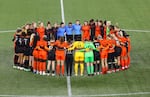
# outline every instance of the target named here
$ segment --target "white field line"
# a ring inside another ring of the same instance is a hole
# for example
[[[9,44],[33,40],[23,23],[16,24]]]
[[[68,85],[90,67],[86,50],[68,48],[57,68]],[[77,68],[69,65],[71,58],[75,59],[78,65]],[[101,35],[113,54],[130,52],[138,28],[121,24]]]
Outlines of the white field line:
[[[66,76],[67,82],[68,95],[70,97],[72,96],[71,88],[71,84],[70,77],[68,76]],[[65,18],[64,11],[64,7],[63,0],[60,0],[61,12],[62,22],[66,23],[65,22]],[[66,39],[66,34],[65,36],[65,41]]]
[[[72,95],[72,97],[111,97],[122,96],[126,96],[139,95],[150,95],[150,92],[134,92],[132,93],[126,93],[112,94],[104,94],[90,95]],[[30,95],[0,95],[0,97],[69,97],[67,96],[50,96],[46,95],[48,96],[44,96]]]

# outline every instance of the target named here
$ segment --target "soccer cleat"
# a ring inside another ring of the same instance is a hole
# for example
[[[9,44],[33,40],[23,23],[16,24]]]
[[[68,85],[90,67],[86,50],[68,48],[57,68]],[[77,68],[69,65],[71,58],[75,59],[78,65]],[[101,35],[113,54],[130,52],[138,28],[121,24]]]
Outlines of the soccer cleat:
[[[47,73],[47,76],[50,76],[50,73]]]
[[[75,76],[78,76],[78,74],[75,74]]]
[[[98,75],[101,73],[97,72],[97,76]]]
[[[42,75],[46,75],[46,73],[44,72],[42,72]]]
[[[13,68],[16,69],[17,69],[17,66],[13,65]]]
[[[83,74],[80,74],[80,76],[83,76]]]

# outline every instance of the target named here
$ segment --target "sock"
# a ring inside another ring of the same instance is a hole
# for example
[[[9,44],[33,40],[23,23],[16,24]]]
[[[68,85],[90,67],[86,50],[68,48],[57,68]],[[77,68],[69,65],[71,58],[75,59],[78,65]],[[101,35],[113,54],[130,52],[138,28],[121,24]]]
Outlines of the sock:
[[[81,63],[80,66],[80,74],[83,75],[84,69],[84,63]]]
[[[128,59],[126,59],[124,60],[125,64],[125,67],[128,67]]]
[[[91,74],[90,70],[90,66],[87,66],[87,70],[88,74]]]
[[[45,73],[46,69],[46,62],[42,62],[42,71],[44,71]]]
[[[58,76],[60,73],[60,65],[57,65],[56,68],[56,72]]]
[[[37,68],[37,61],[34,61],[33,70],[35,70],[36,72]]]
[[[102,72],[104,75],[105,71],[105,68],[103,66],[102,68]]]
[[[94,72],[97,72],[96,67],[97,64],[93,64],[94,68]]]
[[[121,61],[121,66],[124,67],[125,65],[125,63],[123,59]]]
[[[91,66],[91,74],[94,74],[94,66]]]
[[[16,65],[18,62],[18,58],[19,58],[16,54],[14,57],[14,64]]]
[[[64,70],[65,72],[64,66],[63,64],[61,68],[62,75],[64,75]]]
[[[75,63],[75,75],[79,74],[78,73],[78,63]]]

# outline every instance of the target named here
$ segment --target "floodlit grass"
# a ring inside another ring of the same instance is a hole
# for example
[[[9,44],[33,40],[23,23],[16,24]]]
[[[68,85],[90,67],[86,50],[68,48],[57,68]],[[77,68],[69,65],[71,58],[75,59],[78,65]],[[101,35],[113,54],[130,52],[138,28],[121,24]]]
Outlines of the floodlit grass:
[[[150,45],[149,46],[150,33],[145,33],[127,32],[130,34],[132,46],[131,57],[131,67],[129,70],[105,75],[90,77],[71,77],[72,93],[74,95],[88,95],[111,94],[121,93],[144,92],[150,92],[150,80],[149,76],[150,72],[150,60],[149,62],[150,55],[149,51]],[[150,26],[149,22],[150,18],[149,8],[150,0],[64,0],[65,18],[67,22],[71,21],[73,22],[77,19],[81,20],[82,24],[84,20],[88,20],[91,18],[97,19],[110,20],[114,23],[118,22],[122,28],[135,29],[141,29],[150,30]],[[65,77],[50,77],[37,75],[27,72],[16,70],[12,68],[13,62],[13,42],[11,41],[13,36],[13,32],[8,33],[0,33],[0,94],[3,95],[63,95],[67,95],[67,85]],[[49,20],[53,23],[56,21],[59,22],[61,21],[61,17],[60,6],[59,0],[0,0],[0,30],[14,29],[28,22],[36,21],[36,22],[40,20],[45,22]],[[123,96],[126,97],[149,97],[148,93],[147,95],[141,95]]]

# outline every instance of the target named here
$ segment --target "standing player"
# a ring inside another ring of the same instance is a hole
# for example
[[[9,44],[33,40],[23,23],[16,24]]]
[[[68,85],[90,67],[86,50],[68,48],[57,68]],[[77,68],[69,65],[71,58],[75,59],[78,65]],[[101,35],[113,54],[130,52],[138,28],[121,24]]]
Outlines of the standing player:
[[[85,52],[85,60],[84,60],[87,66],[87,70],[88,76],[94,75],[94,65],[93,67],[94,57],[93,50],[97,50],[96,49],[93,43],[89,41],[85,40],[84,44]]]
[[[71,47],[67,50],[75,50],[74,59],[75,67],[74,65],[75,72],[75,76],[78,76],[78,65],[80,65],[80,75],[83,76],[84,68],[84,52],[80,51],[81,50],[84,48],[84,42],[80,40],[82,39],[79,37],[76,38],[77,41],[74,42],[72,47]]]
[[[96,50],[93,50],[94,56],[94,74],[97,75],[95,74],[99,75],[100,69],[100,52]],[[100,46],[100,44],[96,37],[95,36],[93,43],[96,49],[97,47],[97,50]],[[100,39],[102,39],[101,37]]]
[[[66,60],[65,58],[66,62],[66,68],[67,76],[72,76],[72,72],[73,58],[73,50],[67,50],[66,53]],[[70,39],[69,42],[68,40],[70,47],[72,43],[72,42]]]
[[[59,37],[65,37],[65,33],[66,29],[65,30],[65,25],[62,21],[60,24],[60,26],[57,31],[57,39],[59,39]]]
[[[95,24],[94,19],[91,19],[90,21],[90,25],[89,23],[91,29],[89,30],[91,31],[90,40],[93,41],[95,34]]]
[[[47,71],[48,75],[50,75],[50,67],[52,67],[52,76],[55,76],[55,60],[56,54],[55,56],[56,49],[54,45],[55,43],[55,39],[53,38],[52,37],[49,43],[49,48],[51,49],[48,53],[48,58]]]
[[[99,38],[97,37],[101,35],[100,28],[100,22],[97,20],[95,23],[95,37],[97,38]]]
[[[81,28],[80,21],[78,20],[76,20],[76,24],[73,24],[73,28],[74,36],[74,40],[77,41],[78,39],[77,40],[78,37],[81,38]]]
[[[61,68],[61,72],[64,77],[65,69],[64,65],[65,57],[65,49],[66,49],[68,45],[66,41],[65,42],[63,37],[59,37],[59,41],[58,39],[55,43],[56,49],[56,59],[57,63],[56,70],[57,75],[60,75],[60,66]]]
[[[47,37],[48,41],[50,41],[50,40],[53,36],[53,35],[52,31],[53,33],[52,29],[51,24],[48,20],[47,25],[47,26],[45,30],[45,34]]]
[[[108,53],[109,45],[107,39],[103,39],[101,40],[100,41],[100,45],[101,43],[100,48],[100,52],[101,60],[102,70],[102,74],[103,74],[107,73],[108,69],[108,65],[107,61]]]
[[[71,40],[72,42],[73,40],[73,27],[71,22],[69,22],[68,25],[67,24],[65,31],[66,29],[66,33],[67,41]]]
[[[82,29],[82,41],[86,40],[90,40],[90,26],[89,26],[87,21],[85,21],[84,24],[81,29]]]
[[[40,39],[44,39],[43,38],[45,34],[45,28],[43,22],[39,22],[39,26],[37,27],[36,31],[38,34],[40,38]]]

